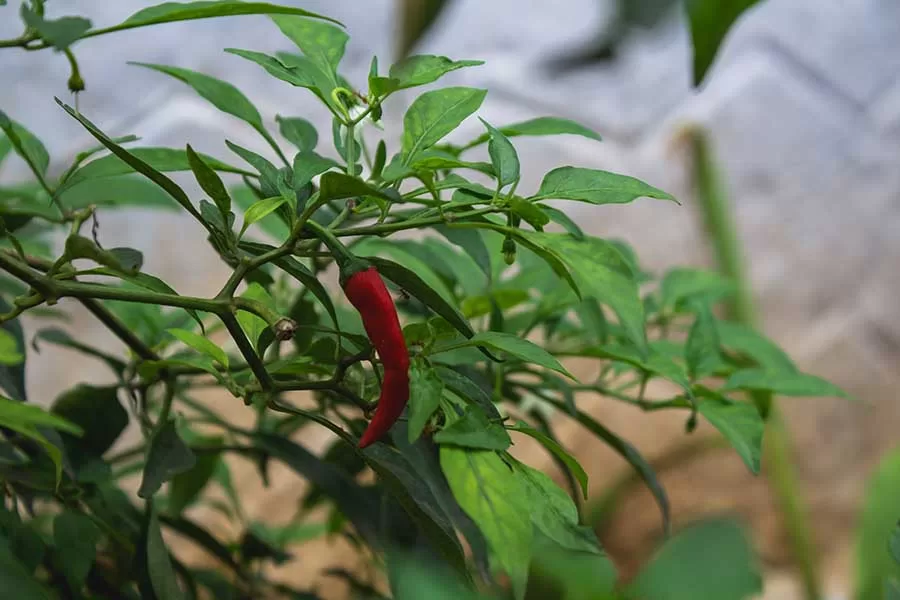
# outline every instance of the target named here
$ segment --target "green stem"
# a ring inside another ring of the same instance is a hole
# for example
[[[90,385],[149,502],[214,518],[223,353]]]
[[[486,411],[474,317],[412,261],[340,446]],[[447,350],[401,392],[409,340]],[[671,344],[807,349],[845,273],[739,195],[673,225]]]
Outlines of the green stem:
[[[433,225],[448,224],[449,218],[439,216],[424,219],[395,222],[337,230],[332,233],[334,237],[378,235]],[[461,219],[488,214],[501,211],[492,207],[491,207],[455,214],[455,218]],[[490,224],[476,224],[487,228]],[[460,222],[459,226],[465,225]]]
[[[234,339],[238,348],[241,353],[259,382],[262,391],[270,391],[274,388],[274,384],[260,357],[258,355],[242,329],[234,315],[229,313],[220,315],[221,319],[232,338]]]
[[[713,246],[720,271],[732,280],[736,288],[729,311],[737,322],[753,327],[757,319],[753,305],[750,282],[745,270],[740,241],[737,234],[734,217],[707,140],[703,132],[694,127],[685,132],[691,145],[699,203],[706,229]],[[793,554],[800,570],[807,600],[817,600],[821,597],[817,560],[809,518],[791,452],[790,436],[777,405],[773,403],[769,412],[764,459],[772,486],[780,507],[785,526],[788,531]]]

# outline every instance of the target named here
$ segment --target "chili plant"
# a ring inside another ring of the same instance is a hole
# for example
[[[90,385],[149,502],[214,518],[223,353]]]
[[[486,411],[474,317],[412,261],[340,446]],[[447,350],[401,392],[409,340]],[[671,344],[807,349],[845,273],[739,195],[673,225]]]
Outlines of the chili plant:
[[[569,134],[600,142],[598,134],[571,120],[545,116],[503,126],[482,120],[483,134],[461,143],[453,131],[478,112],[487,91],[465,87],[434,88],[415,96],[393,136],[381,122],[383,110],[405,90],[431,85],[450,72],[481,62],[418,54],[384,69],[373,58],[367,81],[351,82],[339,72],[348,36],[339,23],[301,10],[251,2],[168,3],[143,10],[117,26],[94,30],[84,19],[44,20],[43,1],[23,6],[24,34],[0,46],[36,50],[52,46],[69,56],[77,91],[84,87],[70,46],[74,41],[137,26],[234,14],[265,13],[299,51],[271,56],[251,49],[227,49],[287,84],[310,91],[332,115],[330,136],[300,116],[277,117],[277,133],[243,93],[229,83],[179,67],[144,64],[145,68],[179,79],[220,110],[247,123],[272,151],[264,155],[226,140],[228,159],[202,155],[190,148],[141,148],[135,136],[112,137],[77,109],[58,101],[99,143],[52,177],[47,151],[25,125],[0,112],[0,159],[13,152],[27,163],[35,182],[0,188],[2,296],[0,483],[0,576],[19,597],[153,598],[212,597],[316,597],[273,580],[259,566],[289,561],[288,543],[312,535],[345,536],[378,568],[373,581],[343,572],[361,594],[377,595],[386,578],[393,597],[744,598],[761,585],[742,531],[730,522],[714,521],[674,536],[636,581],[624,585],[590,529],[581,525],[580,508],[589,491],[587,474],[556,433],[559,420],[572,419],[622,457],[641,477],[655,497],[666,530],[670,519],[667,495],[639,450],[603,423],[589,398],[605,396],[644,411],[668,411],[691,432],[702,417],[721,432],[753,472],[758,472],[767,405],[760,397],[843,395],[834,385],[800,371],[780,349],[752,328],[717,317],[717,304],[733,292],[733,283],[713,273],[679,268],[657,277],[645,270],[628,244],[588,235],[560,206],[577,201],[608,211],[641,198],[675,202],[670,194],[624,174],[564,165],[547,173],[536,190],[520,185],[522,169],[512,138]],[[212,296],[186,296],[144,269],[141,250],[103,247],[97,212],[132,203],[183,210],[231,272]],[[270,464],[279,461],[311,483],[294,522],[280,529],[247,520],[226,459],[234,454],[253,460],[266,483]],[[115,377],[114,385],[79,384],[42,410],[23,384],[26,349],[47,344],[66,347],[103,361]],[[80,303],[127,348],[118,355],[76,339],[59,326],[41,326],[26,336],[19,319],[60,317],[71,302]],[[562,473],[565,487],[509,454],[512,445],[531,437],[546,449]],[[237,427],[196,395],[211,386],[243,403],[256,418],[253,427]],[[200,569],[179,561],[163,540],[162,530],[178,532],[219,561],[220,570]],[[242,533],[232,540],[194,520],[188,508],[210,505],[235,523]],[[303,434],[315,426],[332,432],[327,452],[318,457],[304,445]],[[313,506],[329,506],[330,522],[313,534],[298,532]],[[565,366],[575,356],[596,363],[593,373],[576,378]],[[203,193],[195,198],[166,173],[192,174]],[[668,381],[670,394],[650,397],[646,386],[653,379]],[[118,440],[131,421],[141,430],[137,443]],[[141,476],[136,498],[122,487],[129,474]],[[338,267],[343,291],[325,283],[332,267]],[[208,492],[224,488],[227,503]]]

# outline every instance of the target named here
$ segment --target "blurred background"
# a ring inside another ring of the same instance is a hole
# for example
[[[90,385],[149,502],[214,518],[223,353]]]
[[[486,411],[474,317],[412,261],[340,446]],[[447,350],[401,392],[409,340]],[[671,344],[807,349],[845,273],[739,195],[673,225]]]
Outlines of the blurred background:
[[[764,331],[789,352],[803,370],[828,378],[854,395],[859,401],[783,399],[828,597],[850,598],[853,534],[866,481],[881,456],[893,447],[900,418],[900,111],[900,4],[894,0],[766,0],[747,12],[728,35],[702,88],[692,87],[690,38],[680,4],[674,0],[445,0],[281,0],[343,21],[352,37],[342,67],[350,82],[363,86],[373,53],[385,67],[406,51],[485,61],[485,66],[453,72],[443,81],[490,90],[480,115],[498,125],[538,116],[561,116],[579,121],[604,136],[602,144],[575,137],[525,139],[517,143],[523,166],[522,189],[536,189],[544,172],[563,164],[601,168],[635,176],[676,195],[683,206],[644,200],[626,207],[569,205],[572,216],[588,232],[632,242],[646,269],[657,272],[674,265],[710,265],[713,261],[696,208],[690,151],[680,132],[689,123],[707,131],[734,208]],[[231,82],[251,98],[269,122],[277,115],[304,116],[328,131],[328,118],[308,93],[264,75],[254,64],[221,51],[228,46],[263,51],[290,50],[290,44],[266,18],[248,17],[172,24],[87,40],[75,47],[87,89],[78,98],[80,111],[111,135],[137,134],[149,146],[193,147],[214,156],[227,157],[224,138],[264,152],[248,126],[215,110],[181,82],[126,62],[141,61],[191,68]],[[658,463],[677,454],[677,464],[661,469],[678,525],[710,513],[737,512],[748,522],[769,574],[767,598],[799,598],[784,530],[764,478],[753,479],[732,451],[686,450],[683,423],[604,402],[604,421]],[[100,211],[100,238],[107,245],[126,244],[146,253],[145,267],[184,293],[204,295],[216,291],[227,272],[185,218],[158,212],[128,211],[105,215]],[[57,171],[91,142],[86,132],[54,104],[53,97],[67,98],[68,63],[60,54],[0,52],[0,107],[46,142]],[[649,495],[636,488],[621,499],[600,537],[625,572],[646,558],[660,537],[658,518]],[[57,379],[40,378],[38,361],[30,361],[30,394],[47,402],[81,379],[108,380],[101,365],[50,347],[41,356],[67,366]],[[571,428],[567,442],[588,471],[599,495],[628,468],[597,442]],[[80,12],[99,25],[115,23],[153,2],[138,0],[52,0],[47,17]],[[259,514],[291,513],[296,480],[259,499]],[[16,0],[0,10],[0,39],[20,34]],[[73,331],[90,341],[116,343],[78,311]],[[396,95],[385,115],[385,129],[398,132],[409,96]],[[4,183],[27,177],[25,166],[11,158],[0,173]],[[450,138],[465,139],[481,132],[478,122],[469,122]],[[304,570],[329,563],[327,553],[305,562]],[[245,407],[222,398],[236,414]],[[259,486],[248,473],[245,486]]]

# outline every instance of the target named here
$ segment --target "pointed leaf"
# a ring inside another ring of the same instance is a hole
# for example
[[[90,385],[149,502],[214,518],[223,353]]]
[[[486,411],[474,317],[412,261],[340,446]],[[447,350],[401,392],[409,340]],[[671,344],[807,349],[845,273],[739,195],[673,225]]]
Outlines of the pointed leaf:
[[[444,384],[431,367],[414,363],[409,370],[410,384],[410,390],[408,420],[408,428],[409,442],[413,443],[421,434],[428,421],[440,405],[440,401],[444,388]]]
[[[578,510],[571,498],[545,474],[520,462],[515,462],[515,473],[531,508],[528,514],[535,527],[561,547],[566,549],[597,554],[603,553],[595,534],[589,527],[582,527],[579,522]]]
[[[272,19],[282,32],[301,49],[305,56],[329,73],[336,73],[339,64],[344,54],[346,45],[349,37],[343,30],[328,23],[300,17],[284,16],[273,16]]]
[[[536,247],[551,253],[556,260],[566,267],[582,296],[595,298],[613,309],[626,333],[639,349],[646,348],[646,337],[644,329],[644,311],[632,269],[628,262],[614,245],[602,239],[589,237],[579,240],[569,235],[520,231],[521,237]]]
[[[59,51],[65,50],[91,28],[91,22],[87,19],[80,17],[64,17],[53,20],[46,20],[30,9],[27,5],[23,4],[21,8],[21,15],[26,25],[35,30],[42,39]]]
[[[521,421],[508,429],[523,433],[535,439],[563,462],[580,484],[584,498],[587,499],[588,495],[588,476],[584,469],[577,460],[556,441],[547,435],[529,426],[525,423]]]
[[[750,543],[742,529],[736,524],[728,520],[718,519],[694,525],[670,539],[628,587],[630,592],[640,598],[652,598],[656,600],[695,600],[702,598],[721,600],[743,600],[754,597],[762,591],[762,577]]]
[[[254,223],[262,219],[276,210],[287,201],[284,197],[279,196],[270,198],[263,199],[256,202],[245,211],[243,223],[240,231],[238,237],[242,237],[247,228]]]
[[[462,417],[437,432],[433,438],[436,443],[443,445],[449,445],[467,448],[486,450],[506,450],[512,443],[508,434],[500,423],[489,420],[484,411],[477,404],[468,407]]]
[[[523,518],[531,509],[512,470],[495,452],[482,450],[473,451],[460,449],[452,446],[442,446],[440,452],[441,466],[455,498],[461,507],[477,525],[487,540],[496,563],[502,567],[510,577],[515,598],[523,600],[531,560],[532,526],[529,520]]]
[[[566,119],[554,117],[540,117],[502,127],[499,129],[506,137],[525,136],[541,136],[570,134],[577,135],[598,141],[602,138],[594,131],[576,122]],[[490,134],[483,134],[467,145],[467,147],[473,147],[488,142],[490,138]]]
[[[429,84],[437,80],[448,73],[462,68],[483,65],[484,61],[472,60],[466,60],[454,61],[444,56],[424,55],[415,55],[404,58],[389,69],[389,77],[399,82],[397,90]]]
[[[756,407],[750,403],[730,401],[722,397],[704,397],[698,400],[698,411],[715,427],[719,430],[732,445],[753,474],[759,474],[761,460],[763,435],[765,424]]]
[[[72,589],[81,589],[90,570],[95,560],[97,544],[101,541],[102,534],[91,518],[81,513],[71,510],[66,510],[53,518],[53,536],[55,551],[55,558],[59,561],[59,565]]]
[[[738,389],[760,391],[765,391],[787,396],[816,397],[833,397],[850,398],[848,394],[836,386],[816,376],[801,373],[779,372],[768,371],[764,369],[742,369],[734,373],[726,382],[721,390],[734,390]]]
[[[181,438],[176,429],[174,419],[169,419],[151,441],[138,494],[141,498],[150,499],[161,487],[165,483],[177,475],[193,468],[196,462],[196,458],[194,454]]]
[[[186,210],[198,220],[202,221],[200,214],[190,201],[185,192],[170,179],[138,157],[129,152],[114,142],[109,138],[92,123],[75,110],[57,99],[57,103],[74,118],[80,122],[88,131],[114,154],[134,169],[155,183],[168,193]]]
[[[685,347],[685,357],[690,375],[694,379],[702,378],[712,374],[724,363],[720,356],[718,334],[712,313],[704,306],[697,314],[695,321],[690,331]]]
[[[154,507],[150,504],[148,511],[146,530],[146,543],[145,554],[147,562],[146,567],[151,586],[157,598],[162,598],[174,600],[181,600],[183,595],[178,585],[170,556],[161,532],[158,516]]]
[[[227,191],[224,184],[218,175],[188,144],[186,147],[186,153],[189,165],[198,183],[216,204],[223,216],[227,216],[231,209],[231,198]]]
[[[314,125],[307,120],[299,117],[284,117],[276,114],[276,121],[279,126],[280,133],[301,152],[310,152],[314,150],[318,141],[318,133]]]
[[[45,175],[49,164],[49,155],[42,142],[23,126],[10,119],[4,112],[0,109],[0,128],[5,134],[17,154],[21,157],[39,174]]]
[[[509,354],[523,361],[538,365],[560,373],[569,377],[574,378],[556,358],[541,347],[516,335],[492,331],[480,332],[461,345],[466,346],[485,346],[497,351]]]
[[[201,353],[215,360],[227,369],[229,365],[228,355],[218,346],[206,337],[187,330],[179,329],[167,329],[168,333],[186,345]]]
[[[299,15],[337,22],[330,18],[295,7],[280,6],[263,2],[247,2],[239,0],[203,0],[182,3],[178,2],[166,2],[143,9],[133,14],[120,24],[108,28],[91,31],[90,36],[101,35],[107,33],[162,23],[221,17],[260,14],[278,14]]]
[[[490,137],[489,146],[489,151],[495,175],[501,186],[509,185],[518,181],[520,177],[520,166],[517,152],[506,136],[483,119],[480,119],[487,129]]]
[[[582,201],[594,204],[628,203],[640,197],[647,197],[675,201],[674,197],[635,178],[605,171],[593,169],[572,167],[560,167],[549,172],[544,178],[537,194],[531,197],[532,201],[549,199]]]
[[[456,128],[480,107],[486,94],[486,90],[462,87],[451,87],[424,93],[411,104],[404,117],[404,130],[402,138],[402,149],[406,165],[410,163],[418,153],[432,146]]]
[[[339,168],[341,165],[332,159],[321,156],[310,150],[299,152],[295,157],[293,163],[293,184],[295,189],[306,185],[311,182],[313,178],[327,171],[332,168]],[[344,182],[344,187],[354,186],[359,190],[363,189],[355,184]],[[332,188],[328,190],[328,193],[335,193],[334,182],[330,182]],[[353,181],[359,181],[352,177]]]

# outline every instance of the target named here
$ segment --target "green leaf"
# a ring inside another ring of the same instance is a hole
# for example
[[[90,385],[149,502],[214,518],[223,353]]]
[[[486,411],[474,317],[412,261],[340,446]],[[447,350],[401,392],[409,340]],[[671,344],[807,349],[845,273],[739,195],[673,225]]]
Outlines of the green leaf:
[[[569,270],[576,289],[584,297],[591,297],[611,307],[616,314],[629,339],[640,349],[646,348],[643,305],[638,294],[638,288],[631,266],[615,245],[599,238],[589,237],[579,240],[569,235],[520,231],[521,238],[530,243],[532,250],[536,248],[547,252]]]
[[[428,84],[437,80],[448,73],[462,68],[483,65],[484,61],[468,60],[454,61],[444,56],[424,55],[415,55],[404,58],[389,69],[389,78],[399,81],[397,89],[404,89]]]
[[[514,462],[516,476],[530,506],[529,516],[535,527],[561,547],[567,549],[598,554],[602,552],[594,532],[588,527],[582,527],[579,523],[578,510],[570,497],[545,474],[520,462]]]
[[[512,443],[508,434],[499,422],[491,421],[482,409],[476,405],[470,405],[460,418],[436,433],[433,438],[437,444],[484,450],[506,450]]]
[[[211,358],[227,369],[229,366],[229,360],[227,354],[217,345],[206,337],[187,330],[179,329],[168,329],[167,332],[180,341],[198,352]]]
[[[693,47],[693,77],[694,85],[700,85],[714,60],[720,45],[733,25],[745,11],[757,4],[759,0],[690,0],[686,3],[686,7]]]
[[[97,139],[115,155],[135,170],[142,174],[155,183],[170,195],[186,210],[198,220],[202,221],[200,214],[190,201],[185,192],[170,179],[142,159],[121,147],[109,138],[92,123],[75,110],[57,99],[57,103],[73,117],[77,120]]]
[[[760,469],[762,448],[762,443],[765,423],[754,405],[743,402],[734,402],[722,397],[709,397],[701,397],[698,401],[698,410],[715,428],[719,430],[732,445],[753,474],[758,474]]]
[[[162,598],[174,600],[181,600],[183,595],[176,582],[176,578],[171,559],[162,535],[158,516],[153,506],[149,504],[146,529],[146,548],[147,572],[153,591],[157,598]]]
[[[460,345],[465,346],[486,346],[492,349],[509,354],[523,361],[541,366],[560,373],[569,377],[574,378],[556,358],[541,347],[516,335],[499,332],[489,331],[479,333]]]
[[[529,504],[514,472],[506,462],[495,452],[482,450],[476,451],[465,450],[450,446],[442,446],[440,450],[441,467],[446,477],[454,496],[462,509],[477,525],[486,539],[497,564],[505,570],[511,579],[514,596],[519,600],[524,598],[529,566],[531,560],[532,524],[522,516],[529,514],[532,508]]]
[[[245,211],[243,223],[238,238],[242,237],[247,228],[254,223],[262,219],[276,210],[288,200],[281,196],[259,200],[252,205]]]
[[[900,495],[900,452],[895,448],[883,457],[867,483],[859,524],[856,531],[855,580],[855,593],[853,597],[857,600],[882,600],[886,583],[896,577],[900,577],[900,565],[895,560],[893,556],[895,534],[900,514],[897,507],[897,500]]]
[[[27,361],[23,360],[13,365],[0,364],[0,389],[15,400],[27,400],[27,395],[25,377],[25,365]],[[23,330],[19,319],[13,319],[0,324],[0,330],[12,336],[15,341],[16,348],[20,349],[25,355],[25,343]],[[13,307],[0,296],[0,310],[4,313],[11,311]]]
[[[203,190],[215,203],[224,217],[226,218],[231,209],[231,198],[227,191],[223,182],[214,169],[209,166],[188,144],[186,147],[186,153],[189,165],[197,181]]]
[[[61,450],[44,435],[38,428],[47,427],[68,432],[74,435],[83,435],[83,431],[75,424],[50,414],[39,407],[0,396],[0,425],[31,439],[41,445],[54,464],[56,485],[58,486],[62,475],[63,457]]]
[[[265,135],[266,131],[259,113],[257,109],[243,93],[231,84],[201,73],[187,69],[163,65],[135,62],[131,62],[131,64],[148,68],[171,76],[189,85],[202,97],[208,101],[221,111],[236,117],[251,125],[255,129]]]
[[[45,410],[38,406],[10,399],[0,396],[0,424],[12,428],[17,425],[36,427],[47,427],[70,433],[77,436],[81,436],[85,433],[79,425]]]
[[[195,502],[216,471],[220,462],[220,456],[219,452],[199,451],[194,467],[175,476],[170,482],[167,507],[168,512],[177,516],[181,514],[183,510]]]
[[[138,494],[142,499],[150,499],[160,488],[163,484],[177,475],[193,468],[197,462],[194,454],[181,438],[176,429],[174,419],[169,419],[151,440]]]
[[[698,312],[694,323],[691,329],[685,345],[685,357],[690,375],[694,379],[703,378],[716,372],[723,364],[719,351],[719,340],[715,322],[711,312],[705,307]]]
[[[414,100],[404,117],[404,130],[402,138],[402,151],[405,164],[409,164],[418,154],[432,146],[456,128],[480,107],[486,94],[486,90],[462,87],[451,87],[424,93]]]
[[[377,545],[378,533],[373,516],[378,514],[378,499],[372,490],[363,488],[341,469],[327,463],[300,445],[278,435],[259,433],[254,438],[258,446],[282,462],[293,471],[306,479],[313,485],[322,489],[325,494],[354,526],[359,534],[365,539]],[[377,444],[373,447],[385,445]]]
[[[83,431],[84,435],[74,432],[69,432],[80,436],[79,440],[63,437],[67,444],[80,450],[69,454],[87,454],[94,457],[99,457],[109,450],[126,428],[129,420],[128,413],[119,401],[116,386],[99,387],[80,384],[58,396],[52,405],[52,413],[76,425],[79,431]]]
[[[660,285],[660,295],[661,309],[678,311],[696,304],[710,304],[732,294],[734,290],[732,282],[715,272],[683,268],[675,268],[666,273]]]
[[[22,158],[37,172],[41,175],[45,175],[49,164],[49,155],[43,143],[27,129],[11,119],[0,109],[0,128],[5,134],[17,154]]]
[[[290,234],[290,226],[276,213],[274,217],[265,218],[258,222],[258,228],[279,242],[286,240]],[[231,193],[236,206],[245,212],[255,203],[261,199],[248,187],[242,186],[240,187],[232,188]],[[243,240],[238,244],[242,247],[255,243]]]
[[[319,179],[319,201],[333,200],[364,196],[371,196],[381,198],[392,202],[397,199],[389,195],[375,187],[356,177],[336,172],[327,172]]]
[[[554,117],[540,117],[501,127],[500,131],[507,137],[523,136],[540,136],[570,134],[577,135],[598,141],[602,138],[594,131],[576,122],[566,119]],[[483,134],[465,146],[474,147],[489,141],[491,134]]]
[[[0,534],[0,589],[11,590],[15,591],[16,600],[51,600],[57,596],[51,594],[13,554],[6,539]]]
[[[16,337],[12,334],[4,329],[0,329],[0,365],[9,366],[14,366],[20,364],[24,361],[24,355],[18,344]]]
[[[790,372],[796,372],[797,368],[791,359],[775,343],[751,328],[737,323],[722,321],[716,321],[716,327],[718,336],[722,346],[736,351],[751,358],[761,367],[768,370]]]
[[[765,391],[787,396],[814,397],[832,397],[851,398],[848,394],[836,386],[818,377],[809,374],[775,371],[753,368],[738,370],[728,379],[722,389],[723,391],[740,389],[744,390]]]
[[[551,221],[560,225],[571,235],[577,239],[585,239],[585,234],[579,225],[564,212],[555,208],[538,204],[541,210]]]
[[[594,169],[571,167],[560,167],[547,173],[542,182],[538,193],[530,198],[535,201],[549,199],[582,201],[597,205],[627,203],[641,197],[647,197],[675,201],[674,197],[635,178],[606,171]]]
[[[55,551],[55,557],[71,588],[75,590],[81,589],[94,562],[96,553],[96,547],[102,537],[102,533],[90,518],[84,514],[71,510],[65,510],[53,519],[53,536]]]
[[[169,210],[178,210],[178,206],[169,195],[152,182],[132,172],[132,174],[83,181],[78,185],[58,192],[58,196],[62,204],[74,210],[93,205],[107,209],[123,208],[135,206]]]
[[[387,558],[388,576],[390,581],[392,597],[396,600],[485,600],[484,596],[477,594],[452,575],[439,565],[425,561],[412,553],[391,552]]]
[[[585,500],[588,496],[588,475],[578,461],[555,440],[540,431],[531,427],[525,423],[520,421],[516,425],[508,427],[510,430],[519,432],[528,435],[536,440],[559,459],[571,472],[580,484]]]
[[[508,200],[509,206],[513,213],[529,224],[537,231],[542,231],[544,226],[550,222],[550,217],[546,214],[542,205],[532,202],[517,196],[513,196]]]
[[[466,254],[470,256],[486,275],[490,276],[491,272],[490,255],[483,238],[478,231],[470,229],[458,229],[445,226],[437,226],[432,228],[441,235],[445,237],[448,241],[462,249]]]
[[[295,189],[306,185],[311,182],[314,177],[323,173],[332,168],[340,167],[339,163],[332,159],[321,156],[311,150],[299,152],[295,157],[293,163],[293,184]],[[359,190],[363,189],[356,184],[346,181],[342,181],[341,186],[346,188],[353,187]],[[329,184],[333,187],[327,192],[335,194],[335,185],[338,181],[333,181]],[[370,194],[367,187],[364,194]],[[355,182],[360,180],[353,179]]]
[[[636,349],[619,345],[606,345],[585,350],[578,355],[609,359],[632,365],[649,375],[656,375],[669,380],[683,388],[689,397],[693,394],[691,386],[684,369],[670,357],[652,347],[647,355],[642,356]]]
[[[653,469],[634,446],[620,437],[587,414],[579,410],[572,411],[568,410],[563,401],[547,400],[561,410],[565,410],[585,428],[599,438],[631,465],[648,487],[660,509],[662,518],[664,531],[668,533],[670,526],[670,504],[666,493]]]
[[[562,598],[566,600],[610,600],[617,597],[615,591],[618,574],[616,568],[608,556],[600,553],[568,550],[537,530],[533,554],[541,558],[532,562],[529,580],[529,595],[533,592],[540,598]]]
[[[413,443],[421,434],[428,421],[440,405],[440,401],[444,388],[444,384],[431,367],[417,363],[413,363],[409,371],[410,383],[408,421],[408,428],[409,442]]]
[[[104,267],[87,270],[86,274],[110,276],[120,279],[141,288],[161,293],[173,295],[178,295],[174,289],[162,280],[146,273],[128,273],[120,272]],[[192,309],[184,309],[191,316],[201,329],[204,327],[202,320],[197,312]]]
[[[333,87],[333,83],[329,82],[326,75],[321,69],[304,57],[297,57],[303,61],[298,60],[289,65],[274,57],[262,53],[232,48],[229,48],[225,51],[256,63],[267,71],[271,75],[294,86],[309,89],[327,105],[333,107],[335,102],[330,96],[330,91]]]
[[[78,169],[68,178],[60,189],[60,193],[88,181],[130,174],[136,171],[144,173],[128,160],[114,154],[105,156],[89,162]],[[188,171],[192,169],[189,153],[185,150],[171,148],[153,147],[137,147],[126,151],[132,158],[140,161],[150,168],[161,173],[166,172]],[[240,174],[249,174],[249,172],[227,164],[207,155],[197,154],[212,170]]]
[[[488,148],[495,175],[501,187],[517,182],[520,178],[520,165],[518,155],[514,147],[505,135],[483,119],[480,119],[487,129],[490,139]]]
[[[282,257],[272,262],[278,267],[309,289],[325,308],[331,318],[334,325],[338,328],[338,321],[336,311],[331,296],[328,291],[314,274],[300,262],[291,257]],[[273,247],[244,241],[241,244],[241,248],[256,256],[275,249]]]
[[[349,37],[344,31],[328,23],[309,19],[287,16],[273,16],[272,19],[285,36],[292,40],[308,58],[327,73],[336,74],[338,66],[344,54],[346,45]]]
[[[297,15],[322,19],[337,22],[330,18],[297,8],[277,5],[263,2],[246,2],[239,0],[208,0],[182,3],[176,2],[166,2],[143,9],[133,14],[120,24],[107,28],[90,32],[91,36],[162,23],[221,17],[261,14],[278,14]]]
[[[281,135],[296,147],[301,152],[310,152],[314,150],[318,141],[318,133],[315,127],[312,123],[305,119],[297,117],[283,117],[277,114],[275,118],[278,124]]]
[[[257,349],[260,336],[268,327],[268,323],[263,319],[255,314],[245,310],[237,311],[236,318],[249,339],[254,348]],[[258,283],[253,282],[240,297],[258,301],[269,308],[274,308],[274,300],[267,290]]]
[[[438,366],[434,370],[442,380],[447,388],[462,398],[480,406],[489,417],[490,419],[501,420],[502,418],[487,391],[471,378],[456,370],[443,366]]]
[[[668,541],[628,588],[637,597],[658,600],[695,600],[702,598],[721,600],[743,600],[754,597],[762,591],[762,577],[750,543],[742,529],[736,524],[728,520],[721,519],[708,521],[688,528]]]
[[[65,50],[91,28],[91,22],[87,19],[80,17],[64,17],[53,20],[46,20],[31,9],[24,3],[21,8],[21,16],[26,25],[35,30],[42,39],[59,51]]]
[[[437,291],[422,279],[419,274],[402,265],[386,259],[374,256],[366,256],[366,259],[374,264],[380,274],[391,281],[421,302],[452,325],[463,335],[470,338],[476,334],[464,316]],[[439,286],[440,290],[445,286]]]

